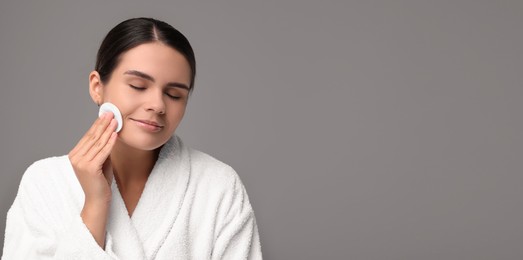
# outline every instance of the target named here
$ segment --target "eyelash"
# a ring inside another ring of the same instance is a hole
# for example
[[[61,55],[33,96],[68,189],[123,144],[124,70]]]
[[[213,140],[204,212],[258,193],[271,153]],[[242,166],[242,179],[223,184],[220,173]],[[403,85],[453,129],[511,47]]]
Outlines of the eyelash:
[[[129,85],[130,87],[134,89],[138,90],[142,91],[140,90],[144,90],[146,89],[142,87],[138,87],[133,85]]]
[[[178,96],[173,96],[169,94],[166,94],[168,97],[174,100],[178,100],[182,98]]]
[[[143,91],[147,88],[142,87],[138,87],[133,85],[128,85],[132,88],[138,91]],[[178,100],[182,98],[178,96],[173,96],[169,94],[166,93],[166,95],[170,98],[174,100]]]

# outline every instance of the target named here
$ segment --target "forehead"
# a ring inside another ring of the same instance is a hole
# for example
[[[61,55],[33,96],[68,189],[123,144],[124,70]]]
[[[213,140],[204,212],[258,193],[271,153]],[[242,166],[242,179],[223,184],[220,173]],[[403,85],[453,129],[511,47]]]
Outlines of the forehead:
[[[139,45],[123,53],[120,60],[115,72],[120,75],[129,70],[135,70],[140,71],[152,76],[157,82],[179,82],[189,85],[191,76],[190,66],[185,57],[178,51],[171,47],[159,42],[152,42]]]

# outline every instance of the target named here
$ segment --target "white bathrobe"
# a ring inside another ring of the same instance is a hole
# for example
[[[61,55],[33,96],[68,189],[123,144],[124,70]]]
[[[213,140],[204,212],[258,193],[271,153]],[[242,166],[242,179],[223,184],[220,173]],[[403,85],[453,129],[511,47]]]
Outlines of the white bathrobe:
[[[257,226],[254,214],[245,189],[236,172],[229,166],[204,153],[184,146],[179,137],[173,136],[163,147],[132,216],[130,217],[114,180],[112,184],[112,199],[106,229],[106,241],[105,248],[101,248],[83,222],[80,215],[85,197],[67,155],[40,160],[31,165],[24,174],[16,197],[7,215],[4,250],[2,260],[15,259],[120,259],[125,260],[142,259],[261,259],[262,255]]]

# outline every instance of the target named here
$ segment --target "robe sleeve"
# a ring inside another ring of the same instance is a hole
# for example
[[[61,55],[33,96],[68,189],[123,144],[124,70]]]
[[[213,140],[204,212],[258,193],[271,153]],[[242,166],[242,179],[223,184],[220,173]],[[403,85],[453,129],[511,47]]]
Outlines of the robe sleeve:
[[[117,259],[111,251],[107,252],[102,249],[97,243],[85,224],[84,224],[80,215],[75,216],[67,223],[63,223],[64,228],[56,229],[56,220],[56,216],[52,214],[47,206],[50,203],[60,203],[57,201],[51,201],[47,200],[44,192],[38,186],[38,175],[45,175],[45,171],[41,172],[35,164],[28,168],[21,181],[17,195],[12,205],[7,214],[6,227],[2,260],[19,259],[95,259],[111,260]],[[106,241],[106,247],[110,245],[111,241]]]
[[[223,198],[219,211],[219,215],[221,219],[217,220],[218,232],[212,252],[212,260],[225,259],[262,259],[262,254],[258,230],[254,213],[244,186],[236,173],[231,167],[232,175],[231,187],[226,193]]]

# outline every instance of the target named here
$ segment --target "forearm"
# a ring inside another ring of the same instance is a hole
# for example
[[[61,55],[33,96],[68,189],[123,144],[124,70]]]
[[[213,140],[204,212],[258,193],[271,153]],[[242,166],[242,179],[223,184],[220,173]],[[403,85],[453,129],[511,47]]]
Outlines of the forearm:
[[[89,230],[100,247],[103,249],[105,248],[105,236],[107,220],[109,209],[109,205],[101,203],[91,203],[86,201],[82,210],[81,215],[83,221]]]

